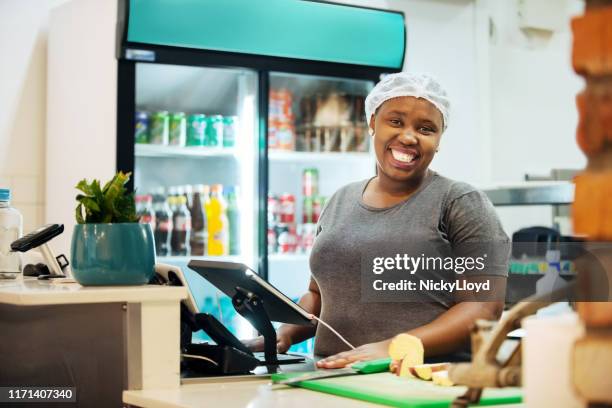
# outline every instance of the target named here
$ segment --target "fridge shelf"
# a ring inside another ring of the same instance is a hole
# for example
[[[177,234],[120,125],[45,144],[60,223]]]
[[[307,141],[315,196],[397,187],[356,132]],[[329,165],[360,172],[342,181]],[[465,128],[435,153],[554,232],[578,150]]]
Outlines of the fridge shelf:
[[[175,157],[179,158],[184,157],[227,157],[232,158],[237,154],[234,148],[222,148],[200,147],[189,147],[171,146],[157,145],[135,144],[135,155],[138,157]]]
[[[318,162],[322,161],[329,162],[335,162],[346,163],[346,161],[361,161],[370,159],[371,157],[370,153],[366,152],[311,152],[291,151],[275,150],[269,149],[268,156],[271,161],[292,163],[299,162]]]

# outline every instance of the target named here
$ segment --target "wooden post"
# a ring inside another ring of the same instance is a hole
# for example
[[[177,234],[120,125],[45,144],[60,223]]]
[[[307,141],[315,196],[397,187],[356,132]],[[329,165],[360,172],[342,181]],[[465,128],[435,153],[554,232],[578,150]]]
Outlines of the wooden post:
[[[586,79],[586,88],[576,98],[579,117],[577,132],[577,143],[588,159],[587,168],[575,178],[576,191],[573,209],[574,233],[584,235],[591,241],[612,241],[612,0],[587,0],[585,14],[572,20],[574,40],[572,61],[574,70]],[[612,377],[608,374],[612,361],[612,302],[585,302],[577,303],[578,312],[587,329],[585,336],[574,344],[572,369],[573,383],[578,394],[591,404],[612,404]],[[582,300],[588,300],[596,288],[588,269],[579,270],[578,280]],[[609,287],[612,280],[612,258],[611,254],[602,254]]]

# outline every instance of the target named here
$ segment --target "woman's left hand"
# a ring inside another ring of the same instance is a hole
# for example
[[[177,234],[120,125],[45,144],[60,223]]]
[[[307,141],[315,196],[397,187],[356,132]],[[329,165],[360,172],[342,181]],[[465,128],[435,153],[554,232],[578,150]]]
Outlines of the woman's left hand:
[[[379,342],[366,344],[364,344],[352,350],[336,354],[337,355],[330,356],[317,362],[317,367],[329,369],[341,368],[352,364],[359,361],[365,361],[389,357],[388,350],[390,339]]]

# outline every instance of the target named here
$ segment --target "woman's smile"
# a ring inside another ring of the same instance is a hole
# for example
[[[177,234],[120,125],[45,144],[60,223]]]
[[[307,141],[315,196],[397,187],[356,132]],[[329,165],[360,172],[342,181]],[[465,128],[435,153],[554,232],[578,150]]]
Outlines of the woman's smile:
[[[410,170],[414,168],[418,163],[420,156],[419,152],[415,149],[411,148],[407,148],[395,146],[391,146],[387,151],[389,159],[389,161],[392,166],[401,170]]]

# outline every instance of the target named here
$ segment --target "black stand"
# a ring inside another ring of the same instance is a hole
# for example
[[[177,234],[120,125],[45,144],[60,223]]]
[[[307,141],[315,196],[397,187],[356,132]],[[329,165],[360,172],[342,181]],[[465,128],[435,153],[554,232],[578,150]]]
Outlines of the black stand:
[[[276,333],[267,312],[263,306],[263,300],[255,294],[240,287],[236,287],[236,291],[232,299],[232,303],[236,311],[250,322],[264,337],[264,359],[260,360],[213,316],[206,313],[194,314],[181,302],[181,351],[183,355],[182,372],[188,376],[217,375],[247,374],[258,366],[266,366],[269,373],[277,373],[280,364],[292,364],[304,362],[304,357],[288,355],[280,361],[277,355],[276,342]],[[192,333],[203,329],[216,344],[203,343],[199,344],[192,343]]]
[[[181,372],[186,377],[193,377],[206,376],[248,374],[259,365],[259,361],[251,354],[226,344],[210,344],[206,343],[198,344],[192,343],[192,333],[199,330],[203,330],[208,333],[206,326],[202,324],[201,314],[194,314],[181,302],[181,315],[180,340],[181,352],[184,357],[181,364]]]
[[[236,287],[236,293],[232,298],[232,303],[236,311],[250,322],[264,337],[264,349],[265,363],[269,373],[277,373],[279,362],[278,364],[276,345],[277,342],[276,333],[269,317],[263,306],[263,301],[255,294],[240,287]]]

